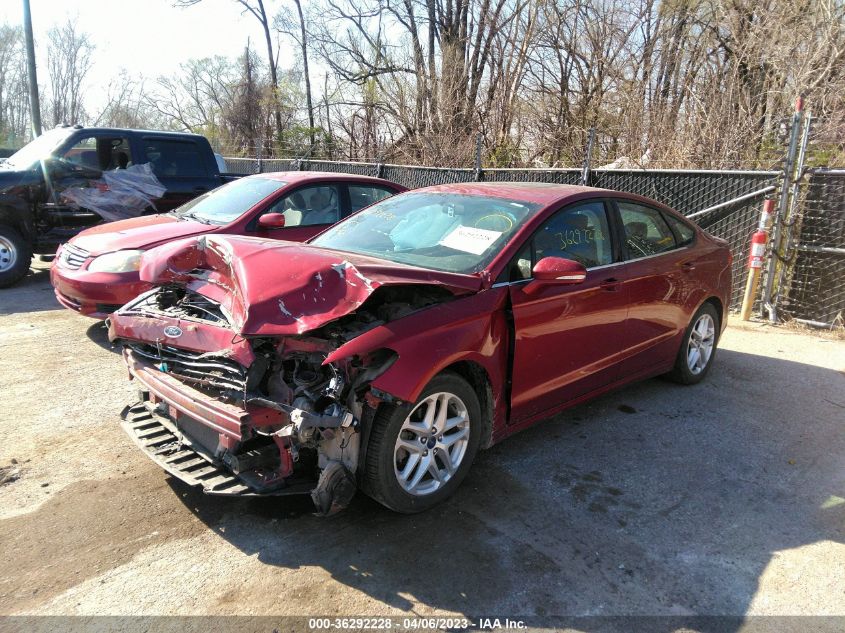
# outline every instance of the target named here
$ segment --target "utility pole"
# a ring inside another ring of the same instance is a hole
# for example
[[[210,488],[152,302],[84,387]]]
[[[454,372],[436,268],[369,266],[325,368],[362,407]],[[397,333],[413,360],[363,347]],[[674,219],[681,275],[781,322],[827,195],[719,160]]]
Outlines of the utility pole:
[[[29,0],[23,0],[23,19],[27,57],[30,108],[31,112],[31,124],[34,137],[40,136],[42,132],[39,95],[37,78],[33,32],[31,18],[30,4]]]

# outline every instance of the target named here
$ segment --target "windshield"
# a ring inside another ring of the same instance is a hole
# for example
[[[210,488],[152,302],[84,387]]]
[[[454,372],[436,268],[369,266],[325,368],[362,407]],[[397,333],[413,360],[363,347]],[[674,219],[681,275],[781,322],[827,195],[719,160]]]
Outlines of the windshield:
[[[33,140],[7,159],[3,166],[21,169],[26,169],[32,166],[37,162],[50,156],[55,149],[72,133],[75,131],[74,128],[57,128],[48,131]]]
[[[332,249],[374,256],[387,260],[450,272],[465,273],[477,272],[489,263],[515,232],[540,206],[517,201],[459,194],[419,192],[402,194],[375,204],[337,224],[316,238],[311,244]]]
[[[252,207],[269,196],[283,188],[288,183],[274,179],[249,177],[237,180],[222,186],[198,197],[176,209],[174,213],[181,218],[188,218],[211,224],[224,225],[235,220]]]

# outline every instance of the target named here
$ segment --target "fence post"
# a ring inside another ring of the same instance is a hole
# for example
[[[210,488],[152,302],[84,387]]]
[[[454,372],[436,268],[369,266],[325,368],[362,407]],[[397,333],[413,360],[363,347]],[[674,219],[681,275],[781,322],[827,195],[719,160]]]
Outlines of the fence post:
[[[476,136],[475,168],[475,181],[481,181],[483,178],[483,174],[481,166],[482,137],[479,131]]]
[[[789,203],[790,189],[794,173],[798,140],[803,114],[803,99],[799,96],[796,101],[796,106],[792,120],[789,144],[784,166],[783,179],[780,195],[778,212],[774,220],[771,251],[768,260],[766,279],[762,300],[762,307],[764,314],[768,313],[769,322],[777,322],[776,306],[772,303],[773,297],[774,281],[778,274],[779,264],[781,235],[783,224],[786,218]]]
[[[257,169],[256,173],[263,173],[263,139],[260,139],[258,145],[256,149],[256,160],[257,158],[256,169]]]
[[[588,141],[586,151],[581,180],[581,184],[584,186],[590,186],[591,176],[591,157],[593,150],[595,140],[596,128],[592,126],[589,131]]]
[[[778,299],[787,298],[785,292],[788,278],[787,273],[791,273],[790,269],[795,263],[793,256],[795,236],[795,225],[797,221],[801,182],[804,176],[806,153],[813,120],[812,113],[808,110],[804,123],[802,138],[794,174],[790,203],[783,223],[785,230],[782,240],[784,246],[783,252],[788,261],[781,264],[776,282],[774,286]]]

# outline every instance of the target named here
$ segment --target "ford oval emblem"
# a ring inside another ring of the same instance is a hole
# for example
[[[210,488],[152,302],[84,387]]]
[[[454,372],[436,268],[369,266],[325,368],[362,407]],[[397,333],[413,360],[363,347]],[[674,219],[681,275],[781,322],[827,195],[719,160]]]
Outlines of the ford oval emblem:
[[[173,338],[177,338],[182,335],[182,330],[177,326],[168,326],[164,328],[164,334],[168,337]]]

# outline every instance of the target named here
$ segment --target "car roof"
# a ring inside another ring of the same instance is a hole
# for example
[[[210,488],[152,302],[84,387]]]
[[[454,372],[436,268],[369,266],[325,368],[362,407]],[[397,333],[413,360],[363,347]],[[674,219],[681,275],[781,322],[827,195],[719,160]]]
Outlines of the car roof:
[[[334,172],[304,171],[281,171],[279,172],[265,172],[248,176],[251,178],[265,178],[294,183],[313,181],[324,181],[328,179],[340,181],[365,182],[367,183],[388,185],[394,188],[406,189],[405,187],[384,179],[373,177],[353,174]]]
[[[470,182],[462,183],[438,185],[415,190],[421,192],[449,193],[499,198],[545,206],[562,201],[571,197],[583,198],[592,196],[613,195],[617,193],[610,190],[574,185],[534,182]]]
[[[206,140],[204,136],[194,133],[168,130],[154,130],[127,128],[120,128],[74,125],[76,126],[62,125],[53,129],[62,129],[84,131],[119,135],[129,133],[134,135],[200,139]]]
[[[575,185],[537,182],[469,182],[438,185],[412,190],[412,192],[425,192],[450,193],[497,198],[530,204],[536,204],[542,207],[568,203],[593,198],[619,198],[641,203],[671,212],[679,217],[683,216],[663,203],[638,194],[607,189]]]

